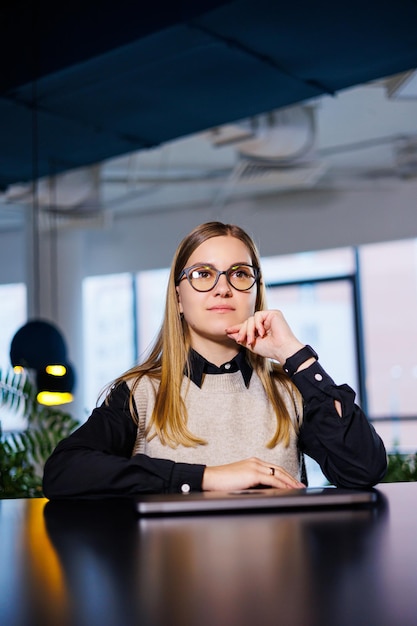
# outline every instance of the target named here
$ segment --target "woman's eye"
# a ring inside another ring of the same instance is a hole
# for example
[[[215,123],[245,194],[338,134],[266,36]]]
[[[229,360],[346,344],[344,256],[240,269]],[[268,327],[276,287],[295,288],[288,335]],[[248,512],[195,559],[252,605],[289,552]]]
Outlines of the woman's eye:
[[[231,275],[237,278],[247,278],[251,277],[251,275],[249,271],[245,269],[241,268],[234,270]]]
[[[212,276],[212,272],[210,270],[206,269],[194,269],[192,273],[192,278],[199,279],[206,279],[211,277]]]

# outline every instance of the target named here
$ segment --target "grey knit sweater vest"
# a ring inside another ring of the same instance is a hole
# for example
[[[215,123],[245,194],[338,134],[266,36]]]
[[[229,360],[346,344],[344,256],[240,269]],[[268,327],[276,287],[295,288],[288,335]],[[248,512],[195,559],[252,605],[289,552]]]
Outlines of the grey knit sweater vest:
[[[276,418],[258,375],[254,370],[248,389],[240,372],[211,375],[206,374],[201,389],[184,376],[182,391],[188,413],[188,428],[194,434],[204,439],[207,443],[196,447],[187,447],[179,445],[175,448],[162,444],[158,437],[145,441],[143,435],[144,430],[150,419],[154,405],[156,391],[159,383],[145,376],[141,379],[134,396],[140,419],[137,437],[133,454],[144,453],[154,458],[163,458],[178,462],[204,464],[209,466],[226,464],[252,457],[256,457],[283,467],[293,476],[300,478],[300,462],[296,432],[292,429],[289,447],[279,444],[270,450],[266,445],[273,436],[276,426]],[[294,426],[298,419],[294,405],[294,401],[284,386],[277,382]],[[301,407],[297,409],[301,415]]]

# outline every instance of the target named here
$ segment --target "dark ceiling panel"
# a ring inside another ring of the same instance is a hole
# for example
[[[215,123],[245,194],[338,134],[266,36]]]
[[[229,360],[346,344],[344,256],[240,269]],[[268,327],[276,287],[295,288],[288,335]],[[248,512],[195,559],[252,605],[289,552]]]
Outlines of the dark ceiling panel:
[[[229,2],[224,0],[158,0],[146,3],[129,0],[104,0],[100,1],[76,0],[62,3],[55,0],[13,0],[0,3],[0,22],[2,29],[0,44],[1,58],[10,60],[2,69],[0,80],[0,94],[21,85],[83,62],[175,25],[183,23]]]
[[[93,163],[121,154],[148,147],[207,128],[308,99],[412,68],[417,67],[417,3],[412,0],[374,0],[345,2],[301,0],[291,4],[261,0],[237,0],[230,2],[155,2],[145,10],[136,3],[117,2],[92,3],[73,2],[64,8],[61,16],[50,2],[13,4],[15,21],[8,14],[9,31],[0,46],[8,47],[7,68],[2,77],[0,96],[0,185],[4,188],[13,183]],[[19,21],[18,9],[23,5],[41,5],[44,12],[36,17],[26,10]],[[37,82],[29,80],[37,66]],[[33,56],[38,44],[39,55],[36,64]],[[33,24],[38,24],[33,40]]]
[[[390,0],[369,1],[353,0],[346,2],[294,2],[287,5],[279,2],[245,0],[227,5],[197,19],[193,23],[215,38],[220,37],[231,46],[241,46],[250,54],[254,54],[300,80],[320,85],[322,89],[332,92],[360,82],[387,75],[386,68],[391,67],[396,72],[399,65],[415,65],[417,48],[417,5],[415,1],[405,0],[397,2]]]

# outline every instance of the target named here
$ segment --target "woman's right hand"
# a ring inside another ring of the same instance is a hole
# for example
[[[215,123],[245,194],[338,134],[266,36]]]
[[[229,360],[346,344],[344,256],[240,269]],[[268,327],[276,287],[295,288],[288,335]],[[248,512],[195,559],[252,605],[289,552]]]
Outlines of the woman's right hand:
[[[207,466],[204,471],[202,485],[202,491],[226,491],[252,488],[261,485],[275,488],[286,489],[303,488],[306,486],[290,475],[286,470],[279,466],[261,460],[254,457],[246,460],[218,466]]]

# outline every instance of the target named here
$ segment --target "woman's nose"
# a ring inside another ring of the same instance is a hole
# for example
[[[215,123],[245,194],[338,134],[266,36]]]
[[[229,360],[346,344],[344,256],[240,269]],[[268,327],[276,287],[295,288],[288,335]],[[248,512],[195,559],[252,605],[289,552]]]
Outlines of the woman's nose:
[[[215,288],[215,292],[221,295],[232,295],[231,287],[228,281],[227,282],[226,274],[221,274]]]

